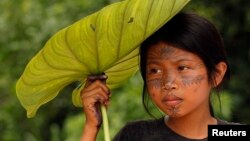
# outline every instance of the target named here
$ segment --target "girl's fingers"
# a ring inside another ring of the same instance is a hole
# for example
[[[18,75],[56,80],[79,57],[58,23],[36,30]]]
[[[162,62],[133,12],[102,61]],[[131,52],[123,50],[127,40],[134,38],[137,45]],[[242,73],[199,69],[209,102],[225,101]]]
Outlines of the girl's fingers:
[[[92,95],[86,95],[82,96],[82,100],[84,106],[85,104],[86,106],[92,104],[90,105],[94,105],[96,103],[104,103],[105,100],[106,102],[106,98],[99,94],[96,94]]]
[[[111,98],[111,94],[109,89],[106,85],[106,81],[107,77],[106,75],[101,75],[97,76],[88,76],[85,86],[85,88],[81,91],[81,95],[83,104],[90,103],[98,103],[98,102],[106,106],[107,106],[109,102],[108,103],[110,96]]]
[[[82,97],[87,97],[85,98],[95,95],[99,95],[103,97],[103,99],[107,100],[108,98],[109,100],[110,94],[107,93],[106,90],[105,91],[102,87],[98,87],[96,88],[95,88],[91,90],[85,90],[81,93],[82,95]]]
[[[106,84],[99,80],[97,80],[95,81],[87,86],[88,87],[84,88],[84,92],[88,92],[93,91],[95,90],[101,92],[102,90],[105,94],[106,95],[110,96],[110,90],[106,85]]]

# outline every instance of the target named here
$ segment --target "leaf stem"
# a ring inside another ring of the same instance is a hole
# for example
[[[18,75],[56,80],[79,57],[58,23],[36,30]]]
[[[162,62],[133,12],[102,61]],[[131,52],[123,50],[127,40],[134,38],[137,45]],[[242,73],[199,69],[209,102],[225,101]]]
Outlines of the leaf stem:
[[[104,140],[106,141],[110,141],[109,127],[107,114],[106,107],[102,105],[101,106],[101,110],[103,122],[104,136]]]

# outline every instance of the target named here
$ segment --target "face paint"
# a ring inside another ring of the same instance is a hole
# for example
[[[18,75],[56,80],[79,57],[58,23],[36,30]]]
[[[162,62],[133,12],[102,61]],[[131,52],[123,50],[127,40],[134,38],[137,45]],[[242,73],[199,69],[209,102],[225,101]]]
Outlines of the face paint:
[[[171,116],[174,117],[178,115],[179,109],[175,107],[174,106],[171,110]]]
[[[167,59],[171,58],[174,53],[175,55],[175,53],[177,50],[175,48],[171,47],[166,47],[162,48],[160,53],[162,53],[160,55],[162,59]]]
[[[200,85],[198,84],[200,84],[203,79],[204,81],[205,76],[203,75],[198,75],[196,76],[182,76],[182,82],[183,86]]]
[[[209,104],[203,104],[208,102],[211,87],[208,82],[207,72],[206,67],[203,61],[196,55],[194,53],[179,49],[163,43],[159,43],[149,48],[147,58],[146,75],[148,92],[151,97],[153,101],[163,112],[172,117],[179,117],[184,115],[192,111],[200,106],[204,106],[203,108]]]
[[[172,117],[177,117],[178,116],[180,111],[179,107],[172,107],[168,109],[168,112],[169,110],[168,115]]]
[[[154,88],[161,88],[162,84],[162,79],[160,78],[156,78],[158,79],[151,79],[147,81],[149,86],[152,86]]]

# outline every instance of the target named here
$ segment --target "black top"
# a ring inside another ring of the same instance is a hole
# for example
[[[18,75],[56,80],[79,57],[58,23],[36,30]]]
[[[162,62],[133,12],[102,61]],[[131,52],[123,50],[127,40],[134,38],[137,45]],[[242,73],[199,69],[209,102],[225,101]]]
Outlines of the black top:
[[[207,141],[207,138],[201,139],[190,139],[180,135],[175,132],[165,125],[164,118],[159,118],[161,119],[147,120],[137,121],[128,123],[125,127],[122,128],[118,134],[114,137],[113,141]],[[226,124],[236,124],[224,121],[217,119],[217,121],[219,125]]]

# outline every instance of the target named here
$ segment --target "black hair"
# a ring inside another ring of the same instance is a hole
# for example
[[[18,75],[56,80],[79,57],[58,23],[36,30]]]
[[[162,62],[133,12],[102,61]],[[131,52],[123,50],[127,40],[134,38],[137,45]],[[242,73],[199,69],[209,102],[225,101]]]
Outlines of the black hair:
[[[206,19],[196,14],[192,13],[185,13],[181,12],[176,15],[162,27],[149,37],[141,44],[140,51],[140,69],[142,77],[144,81],[143,92],[142,99],[143,97],[143,105],[146,111],[152,116],[148,108],[148,100],[149,100],[146,88],[146,64],[147,54],[148,48],[160,42],[162,42],[184,50],[188,51],[197,55],[201,58],[205,65],[207,70],[208,81],[216,87],[214,89],[218,92],[220,91],[220,87],[225,81],[225,80],[230,78],[230,71],[222,38],[215,26],[210,22]],[[227,70],[223,79],[221,83],[217,85],[215,82],[216,66],[220,62],[225,62],[227,66]],[[210,112],[213,117],[214,115],[213,108],[210,101]]]

